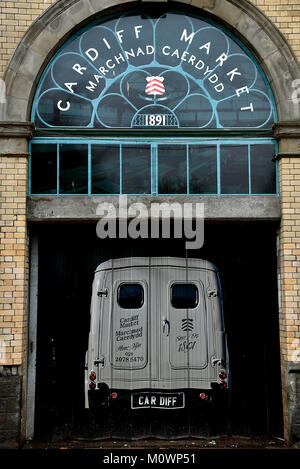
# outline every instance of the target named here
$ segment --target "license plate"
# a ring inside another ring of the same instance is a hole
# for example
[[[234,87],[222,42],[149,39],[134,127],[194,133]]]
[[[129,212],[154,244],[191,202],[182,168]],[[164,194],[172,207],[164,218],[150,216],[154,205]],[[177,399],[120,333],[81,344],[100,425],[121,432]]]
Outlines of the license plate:
[[[140,393],[133,393],[131,397],[131,405],[132,409],[147,408],[173,409],[184,408],[185,404],[184,399],[184,392],[172,393],[168,393],[142,392]]]

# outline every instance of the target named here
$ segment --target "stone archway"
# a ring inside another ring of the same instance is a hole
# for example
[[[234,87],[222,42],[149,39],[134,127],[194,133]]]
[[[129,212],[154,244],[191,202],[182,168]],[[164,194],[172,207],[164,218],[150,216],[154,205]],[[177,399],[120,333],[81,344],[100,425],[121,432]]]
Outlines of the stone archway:
[[[6,120],[22,122],[29,120],[31,104],[36,85],[46,64],[61,44],[77,30],[100,15],[118,10],[123,7],[130,7],[135,6],[144,2],[127,2],[111,0],[105,0],[101,3],[93,0],[59,0],[50,7],[34,22],[18,45],[10,61],[5,74],[7,101]],[[300,69],[292,52],[281,33],[260,10],[245,0],[240,1],[234,0],[190,0],[183,3],[188,4],[222,23],[238,37],[247,46],[257,59],[265,72],[275,97],[279,121],[297,121],[300,117],[299,107],[293,103],[291,97],[293,90],[293,81],[300,77]]]

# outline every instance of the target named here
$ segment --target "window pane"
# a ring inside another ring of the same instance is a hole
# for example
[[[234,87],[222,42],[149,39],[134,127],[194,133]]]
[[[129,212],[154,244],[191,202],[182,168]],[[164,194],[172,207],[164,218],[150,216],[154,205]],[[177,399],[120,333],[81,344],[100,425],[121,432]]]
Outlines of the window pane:
[[[190,145],[189,148],[189,192],[192,194],[217,194],[217,151],[216,146]]]
[[[272,160],[275,154],[275,149],[274,145],[251,145],[251,189],[253,194],[272,194],[276,193],[276,164]]]
[[[203,95],[199,94],[200,95],[195,95],[185,98],[176,110],[176,114],[179,119],[180,123],[180,127],[207,127],[212,121],[215,127],[215,120],[213,120],[213,109],[211,104],[209,100]]]
[[[226,194],[248,194],[249,192],[248,149],[247,145],[241,146],[225,145],[220,147],[221,171],[221,193]]]
[[[92,194],[115,194],[119,193],[120,189],[120,145],[113,146],[103,145],[92,145],[91,149],[92,161]]]
[[[52,144],[48,145],[42,144],[34,144],[31,148],[31,194],[57,194],[57,144]]]
[[[118,95],[114,95],[110,94],[102,98],[98,106],[97,113],[99,124],[96,124],[96,126],[104,127],[117,127],[122,128],[131,127],[131,122],[134,116],[136,111],[134,107],[126,100],[122,96]]]
[[[122,194],[149,194],[151,191],[151,152],[150,145],[141,145],[137,146],[123,145],[122,148]]]
[[[69,104],[70,94],[66,91],[58,89],[50,89],[41,96],[38,102],[38,107],[39,115],[42,120],[42,123],[39,119],[39,124],[41,127],[56,126],[66,126],[77,127],[81,126],[86,127],[90,123],[93,110],[92,103],[76,95],[72,95],[72,101],[70,106]],[[59,102],[61,109],[57,107]]]
[[[186,145],[158,145],[158,192],[161,194],[174,194],[185,193],[187,192],[186,169]]]
[[[88,145],[82,145],[72,144],[74,145],[59,144],[60,154],[60,193],[65,194],[88,194]]]
[[[143,287],[139,284],[122,284],[119,288],[118,296],[118,300],[120,307],[128,309],[135,309],[139,308],[143,305],[144,299],[144,294]]]
[[[266,94],[254,89],[249,91],[249,93],[245,92],[241,92],[238,99],[225,99],[218,102],[217,108],[220,124],[225,128],[241,128],[270,127],[270,117],[273,120],[270,114],[271,103],[269,98]]]
[[[171,288],[171,303],[173,307],[178,309],[189,308],[195,308],[198,303],[198,290],[195,284],[174,284]]]

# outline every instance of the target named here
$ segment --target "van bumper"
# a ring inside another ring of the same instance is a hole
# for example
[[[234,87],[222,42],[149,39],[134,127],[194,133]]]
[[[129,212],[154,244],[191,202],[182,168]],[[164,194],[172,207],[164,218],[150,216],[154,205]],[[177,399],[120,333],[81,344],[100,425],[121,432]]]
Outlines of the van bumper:
[[[105,407],[129,409],[133,409],[133,396],[144,395],[160,395],[165,397],[183,393],[183,405],[179,405],[181,409],[186,408],[191,408],[199,407],[213,403],[226,401],[228,396],[228,390],[223,388],[209,389],[189,389],[159,390],[140,389],[136,390],[110,389],[106,384],[98,389],[88,391],[89,408],[93,411]],[[150,404],[139,407],[136,407],[132,410],[141,409],[161,410],[164,409],[172,410],[172,407],[154,407]],[[174,410],[179,410],[175,406]]]

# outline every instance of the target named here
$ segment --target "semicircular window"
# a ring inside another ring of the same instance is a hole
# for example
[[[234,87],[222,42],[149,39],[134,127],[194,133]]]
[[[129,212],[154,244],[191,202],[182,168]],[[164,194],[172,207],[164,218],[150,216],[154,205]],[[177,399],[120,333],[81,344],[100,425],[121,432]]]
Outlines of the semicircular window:
[[[74,129],[99,131],[112,129],[151,130],[169,130],[230,131],[271,130],[276,114],[273,97],[265,77],[257,62],[233,36],[211,22],[189,14],[168,11],[156,16],[140,12],[130,12],[94,23],[80,32],[63,46],[49,63],[38,86],[32,109],[32,119],[38,129],[56,131],[59,138],[59,130]],[[190,147],[181,140],[181,146],[172,152],[178,142],[172,140],[173,147],[164,147],[168,142],[160,142],[161,146],[148,141],[138,148],[135,141],[106,142],[111,151],[108,159],[101,141],[90,140],[85,150],[77,146],[83,142],[69,139],[67,143],[61,136],[61,140],[52,138],[52,148],[40,148],[46,141],[33,139],[32,143],[46,159],[51,167],[48,180],[42,188],[37,181],[30,185],[32,193],[71,194],[76,186],[80,194],[107,193],[192,193],[218,194],[223,193],[251,193],[251,186],[256,187],[255,193],[265,193],[263,182],[251,181],[252,175],[260,171],[253,162],[258,159],[261,169],[268,167],[274,182],[268,181],[267,193],[275,193],[274,167],[261,158],[251,158],[251,154],[265,153],[251,148],[251,143],[270,145],[266,153],[270,156],[274,140],[244,141],[240,151],[229,151],[238,141],[225,142],[226,149],[217,142],[189,141]],[[85,174],[76,185],[69,175],[85,162]],[[139,164],[144,175],[136,188],[129,175],[134,170]],[[32,176],[43,169],[42,155],[32,172]],[[65,153],[78,155],[66,163],[59,161]],[[243,181],[237,176],[237,186],[233,181],[242,169],[246,172]],[[175,175],[174,160],[179,170]],[[57,175],[64,167],[66,173]],[[106,181],[106,172],[112,176]],[[68,143],[74,145],[68,151]]]
[[[174,128],[270,128],[274,120],[271,96],[264,79],[255,62],[230,36],[215,26],[201,19],[177,13],[167,13],[155,19],[143,14],[125,14],[120,17],[93,26],[81,33],[58,52],[46,70],[35,100],[34,120],[39,127],[64,126],[102,128],[127,128],[152,126]]]

